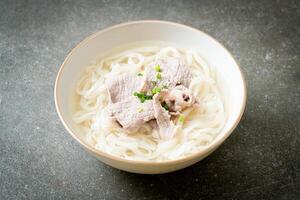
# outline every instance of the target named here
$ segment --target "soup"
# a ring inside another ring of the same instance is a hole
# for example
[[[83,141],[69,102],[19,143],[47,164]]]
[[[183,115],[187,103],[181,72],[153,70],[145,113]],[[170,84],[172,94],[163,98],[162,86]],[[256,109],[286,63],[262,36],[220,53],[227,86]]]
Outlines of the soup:
[[[152,160],[156,161],[176,159],[194,153],[207,146],[218,134],[222,129],[226,120],[226,115],[223,98],[217,84],[217,71],[194,49],[179,48],[173,45],[159,44],[151,45],[146,45],[125,50],[102,57],[97,63],[87,66],[86,70],[78,82],[76,90],[77,98],[77,108],[74,116],[74,120],[84,133],[87,142],[99,150],[131,160]]]

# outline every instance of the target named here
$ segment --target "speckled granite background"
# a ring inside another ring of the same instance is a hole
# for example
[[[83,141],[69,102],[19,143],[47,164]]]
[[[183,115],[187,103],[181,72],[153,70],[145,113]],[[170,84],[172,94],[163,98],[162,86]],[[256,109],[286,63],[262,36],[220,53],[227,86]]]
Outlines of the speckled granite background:
[[[0,199],[181,199],[300,199],[300,55],[300,1],[208,1],[155,1],[58,1],[1,0],[0,5]],[[204,160],[186,169],[170,174],[151,176],[131,174],[117,170],[105,165],[88,155],[69,135],[63,127],[56,113],[53,97],[54,80],[61,64],[70,49],[85,37],[103,28],[122,22],[142,19],[158,19],[179,22],[201,29],[217,39],[229,49],[243,69],[248,85],[248,101],[245,113],[238,127],[227,141],[215,152]]]

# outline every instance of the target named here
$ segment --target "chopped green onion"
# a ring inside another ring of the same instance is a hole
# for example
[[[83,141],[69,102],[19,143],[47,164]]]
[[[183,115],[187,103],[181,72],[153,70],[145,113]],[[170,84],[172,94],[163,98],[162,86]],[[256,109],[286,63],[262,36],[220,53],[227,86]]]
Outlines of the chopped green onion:
[[[138,73],[137,76],[143,76],[143,74],[142,73]]]
[[[162,77],[160,73],[157,73],[156,76],[157,79],[161,79]]]
[[[160,105],[162,105],[162,107],[168,111],[169,111],[169,107],[166,102],[164,102]]]
[[[162,86],[163,89],[167,89],[168,87],[165,85]]]
[[[154,67],[155,71],[160,72],[161,72],[161,68],[160,65],[157,65]]]
[[[183,124],[183,123],[185,119],[186,118],[182,115],[180,115],[178,119],[178,122],[182,124]]]
[[[142,103],[143,103],[147,100],[151,100],[152,98],[152,96],[150,95],[145,94],[136,92],[135,91],[133,95],[139,98],[141,102]]]
[[[156,81],[151,81],[151,82],[154,86],[158,83]]]
[[[161,89],[161,87],[156,87],[152,89],[152,94],[154,95],[160,92],[161,92],[162,87]]]

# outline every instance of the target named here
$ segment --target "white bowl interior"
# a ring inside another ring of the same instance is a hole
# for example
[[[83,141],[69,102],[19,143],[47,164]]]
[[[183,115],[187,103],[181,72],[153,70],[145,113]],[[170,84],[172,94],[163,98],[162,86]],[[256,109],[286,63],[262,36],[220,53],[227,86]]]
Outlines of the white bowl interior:
[[[142,23],[131,23],[111,28],[95,34],[88,39],[79,44],[66,59],[57,82],[57,106],[59,107],[61,116],[71,131],[82,139],[82,134],[74,122],[72,118],[73,111],[70,99],[76,83],[82,74],[83,70],[93,61],[107,51],[116,47],[130,43],[134,43],[140,41],[163,41],[176,44],[179,46],[189,48],[196,48],[200,54],[208,63],[216,68],[219,74],[218,85],[224,96],[225,100],[225,106],[227,114],[227,121],[221,133],[215,139],[213,143],[223,137],[234,126],[240,116],[244,105],[245,89],[242,75],[237,65],[230,54],[216,41],[204,33],[188,27],[176,24],[151,21]]]

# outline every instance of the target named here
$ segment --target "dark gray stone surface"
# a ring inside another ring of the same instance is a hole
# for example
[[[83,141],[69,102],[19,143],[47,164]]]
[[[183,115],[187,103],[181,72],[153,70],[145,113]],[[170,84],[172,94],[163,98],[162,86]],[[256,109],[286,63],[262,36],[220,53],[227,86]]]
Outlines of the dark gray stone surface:
[[[181,199],[300,199],[300,56],[300,1],[186,1],[72,1],[5,1],[1,0],[0,5],[0,199]],[[53,93],[54,80],[61,64],[70,49],[85,37],[103,28],[122,22],[142,19],[158,19],[179,22],[198,28],[212,35],[229,49],[243,69],[248,85],[248,101],[245,113],[238,127],[227,141],[215,152],[204,160],[186,169],[170,174],[150,176],[131,174],[117,170],[105,165],[88,155],[68,134],[59,120],[54,106]]]

